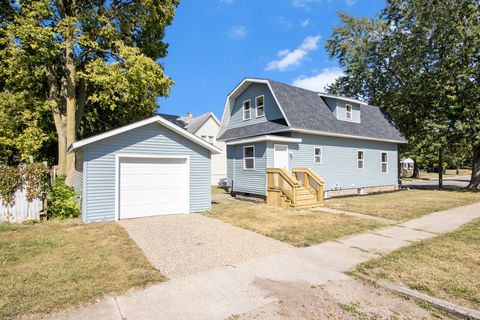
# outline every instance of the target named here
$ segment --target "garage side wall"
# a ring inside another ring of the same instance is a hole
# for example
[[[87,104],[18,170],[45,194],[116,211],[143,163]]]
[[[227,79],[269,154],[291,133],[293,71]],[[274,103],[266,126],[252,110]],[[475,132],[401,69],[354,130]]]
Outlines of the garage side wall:
[[[83,218],[84,222],[105,221],[115,220],[115,154],[120,153],[172,156],[178,155],[190,157],[190,212],[196,212],[209,210],[211,205],[211,192],[210,181],[211,169],[210,152],[197,144],[156,123],[148,125],[87,145],[84,150],[84,195]]]

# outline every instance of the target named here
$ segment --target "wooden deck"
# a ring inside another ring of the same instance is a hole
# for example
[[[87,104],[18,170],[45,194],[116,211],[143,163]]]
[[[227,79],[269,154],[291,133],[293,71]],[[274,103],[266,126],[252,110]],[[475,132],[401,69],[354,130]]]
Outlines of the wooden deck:
[[[267,204],[278,207],[305,208],[319,206],[323,206],[323,190],[324,180],[319,176],[311,168],[297,168],[293,169],[291,175],[286,169],[274,168],[269,168],[266,170],[267,176]]]

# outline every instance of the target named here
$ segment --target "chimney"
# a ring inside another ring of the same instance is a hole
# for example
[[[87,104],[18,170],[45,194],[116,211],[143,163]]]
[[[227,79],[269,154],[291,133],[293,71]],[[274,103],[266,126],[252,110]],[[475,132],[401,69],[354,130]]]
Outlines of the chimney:
[[[188,112],[187,115],[188,118],[192,118],[193,117],[193,113],[192,112]]]

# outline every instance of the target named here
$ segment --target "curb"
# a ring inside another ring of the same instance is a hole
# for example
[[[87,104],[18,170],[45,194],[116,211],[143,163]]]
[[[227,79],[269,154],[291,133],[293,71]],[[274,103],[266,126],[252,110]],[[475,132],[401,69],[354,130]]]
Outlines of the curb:
[[[377,284],[386,289],[410,298],[428,303],[430,305],[436,308],[459,317],[467,319],[471,319],[480,320],[480,311],[460,306],[459,305],[436,298],[430,296],[408,288],[389,283],[383,282],[376,282]]]

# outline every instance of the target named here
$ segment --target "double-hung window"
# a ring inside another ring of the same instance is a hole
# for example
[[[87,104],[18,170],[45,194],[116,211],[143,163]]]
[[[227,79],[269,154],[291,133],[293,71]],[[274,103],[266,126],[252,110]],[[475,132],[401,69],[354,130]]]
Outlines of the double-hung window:
[[[315,147],[314,150],[314,164],[321,164],[322,162],[322,148],[320,147]]]
[[[382,173],[387,173],[388,171],[388,153],[386,152],[382,152],[381,155],[381,167]]]
[[[262,95],[257,97],[256,98],[256,117],[260,117],[264,116],[264,96]]]
[[[243,152],[244,166],[244,170],[253,170],[256,168],[255,167],[254,146],[247,146],[243,147]]]
[[[243,120],[246,120],[251,119],[251,101],[249,100],[247,100],[243,102]]]
[[[346,112],[346,119],[348,120],[352,120],[352,105],[346,104],[345,108]]]
[[[357,153],[357,168],[359,169],[363,169],[364,167],[364,151],[360,150],[358,150]]]

